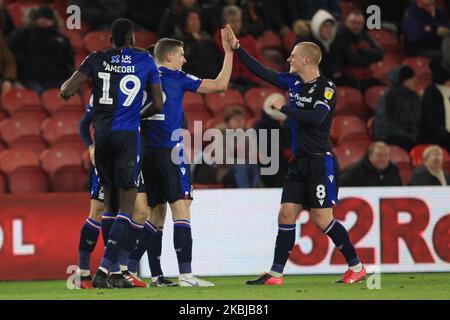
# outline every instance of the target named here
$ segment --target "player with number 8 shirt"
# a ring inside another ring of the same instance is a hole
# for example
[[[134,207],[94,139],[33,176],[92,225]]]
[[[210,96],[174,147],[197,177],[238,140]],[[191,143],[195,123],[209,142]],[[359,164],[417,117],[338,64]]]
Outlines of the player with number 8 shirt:
[[[284,99],[276,96],[271,102],[272,108],[278,109],[289,117],[291,129],[291,141],[294,158],[290,161],[287,179],[284,185],[278,219],[279,227],[276,241],[274,258],[270,273],[264,274],[255,280],[247,281],[248,285],[280,285],[284,282],[282,276],[284,268],[295,242],[296,218],[303,208],[310,209],[311,217],[315,225],[331,238],[334,243],[344,256],[348,264],[348,268],[340,282],[351,283],[362,280],[366,274],[366,268],[362,265],[346,230],[338,221],[334,219],[332,207],[337,204],[338,184],[339,169],[337,160],[333,153],[328,138],[336,103],[336,86],[319,72],[319,66],[322,56],[321,50],[316,44],[309,42],[303,42],[296,45],[287,61],[290,65],[289,73],[279,73],[266,68],[239,46],[239,42],[231,28],[227,26],[228,38],[232,47],[246,67],[253,73],[275,86],[288,91],[289,97],[289,105],[284,105]]]

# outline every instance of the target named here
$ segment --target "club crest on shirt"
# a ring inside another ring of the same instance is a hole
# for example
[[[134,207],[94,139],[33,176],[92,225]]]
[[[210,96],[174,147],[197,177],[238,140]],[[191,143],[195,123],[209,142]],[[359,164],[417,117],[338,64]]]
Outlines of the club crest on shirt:
[[[334,94],[334,90],[331,88],[326,87],[324,93],[324,95],[325,99],[330,100],[331,100]]]
[[[111,63],[120,63],[120,55],[114,55],[116,56],[111,56]]]

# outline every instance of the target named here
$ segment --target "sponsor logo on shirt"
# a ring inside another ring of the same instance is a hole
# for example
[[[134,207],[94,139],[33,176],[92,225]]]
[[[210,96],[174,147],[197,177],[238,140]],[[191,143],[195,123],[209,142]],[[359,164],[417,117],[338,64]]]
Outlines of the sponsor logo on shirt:
[[[195,76],[190,74],[186,74],[187,77],[195,81],[201,80],[199,78]]]
[[[122,63],[124,63],[131,64],[132,63],[131,59],[131,55],[122,55]]]
[[[150,117],[145,119],[145,120],[149,120],[164,121],[165,119],[165,114],[156,114]]]

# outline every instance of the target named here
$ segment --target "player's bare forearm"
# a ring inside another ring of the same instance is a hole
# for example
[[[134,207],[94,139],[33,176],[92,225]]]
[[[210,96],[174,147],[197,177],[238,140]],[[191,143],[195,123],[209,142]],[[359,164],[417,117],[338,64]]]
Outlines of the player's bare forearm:
[[[162,88],[160,83],[156,83],[158,84],[151,84],[151,91],[153,103],[153,108],[157,111],[155,112],[160,112],[163,110],[163,106],[164,102],[163,99],[163,95]]]
[[[67,100],[77,92],[80,87],[84,82],[88,80],[87,76],[77,71],[69,78],[69,79],[62,84],[60,91],[60,96],[65,100]]]
[[[232,71],[233,61],[233,51],[225,52],[224,60],[222,69],[218,76],[214,80],[210,79],[204,79],[201,84],[197,91],[199,93],[205,94],[209,93],[222,92],[227,90],[230,80]]]
[[[163,104],[164,104],[161,86],[160,84],[151,84],[150,89],[152,96],[152,102],[148,104],[143,107],[140,113],[141,118],[147,118],[152,116],[157,113],[161,112],[163,109]]]

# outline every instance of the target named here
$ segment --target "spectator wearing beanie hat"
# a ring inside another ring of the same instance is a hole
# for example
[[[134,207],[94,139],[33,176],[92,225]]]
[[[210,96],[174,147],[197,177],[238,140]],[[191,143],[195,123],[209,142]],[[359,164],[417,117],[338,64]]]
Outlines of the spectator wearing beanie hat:
[[[420,130],[421,108],[421,101],[415,91],[416,90],[417,78],[414,70],[407,66],[402,66],[393,70],[390,75],[391,87],[380,100],[376,108],[376,114],[374,128],[375,138],[390,144],[397,145],[408,151],[414,147],[418,143]]]

